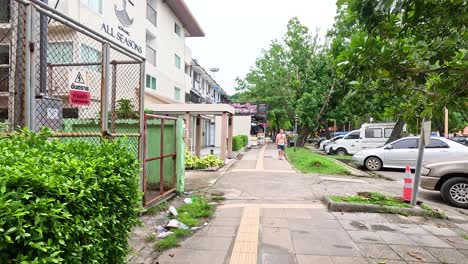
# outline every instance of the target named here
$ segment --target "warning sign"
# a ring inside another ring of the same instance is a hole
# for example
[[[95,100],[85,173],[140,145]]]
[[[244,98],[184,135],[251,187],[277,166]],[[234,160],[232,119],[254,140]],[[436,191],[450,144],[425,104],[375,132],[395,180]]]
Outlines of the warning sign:
[[[85,106],[89,106],[91,102],[91,97],[89,88],[88,75],[87,71],[71,71],[69,77],[69,101],[70,105]]]

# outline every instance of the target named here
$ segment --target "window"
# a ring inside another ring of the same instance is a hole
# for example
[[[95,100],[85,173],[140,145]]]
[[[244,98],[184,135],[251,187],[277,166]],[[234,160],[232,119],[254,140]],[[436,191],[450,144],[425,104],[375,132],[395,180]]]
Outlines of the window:
[[[102,58],[101,51],[84,44],[82,44],[80,50],[80,62],[87,63],[100,63],[102,62]],[[86,67],[90,70],[99,71],[100,71],[101,67],[101,65],[91,65]]]
[[[5,64],[3,65],[8,65],[10,60],[9,59],[9,46],[7,45],[0,45],[0,65]]]
[[[192,76],[191,72],[191,68],[189,64],[186,63],[185,66],[185,74],[189,76]]]
[[[86,5],[92,10],[97,13],[102,14],[102,0],[81,0],[82,3]]]
[[[182,30],[180,26],[176,23],[175,24],[175,32],[180,38],[181,36],[181,32]]]
[[[369,129],[365,129],[365,137],[368,138],[382,138],[382,129],[380,128],[367,128]]]
[[[393,128],[385,128],[384,131],[384,137],[386,138],[390,138],[391,134],[392,134]]]
[[[73,44],[70,42],[51,42],[53,43],[48,43],[47,48],[47,62],[53,64],[57,64],[72,63],[73,61]]]
[[[147,45],[146,48],[146,58],[148,62],[155,66],[156,66],[156,51]]]
[[[175,99],[180,101],[181,97],[180,91],[181,92],[180,88],[176,87],[174,89],[174,97]]]
[[[426,148],[449,148],[449,146],[444,142],[438,139],[431,139],[429,145],[426,146]]]
[[[156,90],[156,78],[153,77],[147,74],[146,77],[146,82],[145,87],[149,89]]]
[[[345,139],[350,140],[355,139],[359,139],[360,137],[360,132],[354,132],[356,133],[352,133],[348,135]]]
[[[174,56],[175,64],[175,65],[179,70],[181,67],[181,59],[176,53]]]
[[[417,148],[418,143],[418,139],[405,139],[401,140],[392,144],[393,149],[412,149]]]
[[[9,23],[10,19],[10,0],[0,0],[0,6],[3,7],[7,7],[5,8],[1,8],[0,11],[0,23]]]
[[[63,108],[62,110],[62,114],[63,118],[78,118],[79,116],[78,111],[79,113],[78,108]]]
[[[155,9],[148,3],[147,4],[147,9],[146,16],[149,21],[155,26],[157,26],[157,13]]]

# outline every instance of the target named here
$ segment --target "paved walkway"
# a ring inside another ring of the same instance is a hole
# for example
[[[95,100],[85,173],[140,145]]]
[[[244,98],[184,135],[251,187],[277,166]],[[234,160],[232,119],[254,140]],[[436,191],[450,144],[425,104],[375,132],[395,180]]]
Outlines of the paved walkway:
[[[248,264],[297,263],[301,264],[382,263],[468,263],[468,241],[463,238],[463,234],[468,234],[468,223],[457,224],[447,221],[395,215],[352,213],[329,213],[317,199],[324,194],[335,193],[343,194],[369,190],[388,190],[392,185],[376,184],[376,180],[351,177],[308,175],[297,173],[286,160],[278,160],[273,144],[263,148],[251,150],[227,172],[219,179],[212,189],[224,192],[228,200],[216,210],[214,219],[204,228],[191,237],[182,242],[181,247],[164,252],[155,263],[165,264],[172,263]]]

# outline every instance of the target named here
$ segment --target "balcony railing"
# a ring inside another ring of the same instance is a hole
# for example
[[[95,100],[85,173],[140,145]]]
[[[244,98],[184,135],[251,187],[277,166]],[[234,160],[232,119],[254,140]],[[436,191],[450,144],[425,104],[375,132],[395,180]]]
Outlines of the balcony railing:
[[[147,10],[146,15],[148,20],[155,26],[157,26],[157,13],[155,9],[148,3],[147,4]]]

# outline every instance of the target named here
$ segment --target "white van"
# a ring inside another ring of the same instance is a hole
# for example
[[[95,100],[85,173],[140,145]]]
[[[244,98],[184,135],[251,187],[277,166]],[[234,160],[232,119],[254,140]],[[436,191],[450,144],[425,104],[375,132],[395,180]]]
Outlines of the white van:
[[[393,130],[395,123],[366,123],[361,126],[361,129],[353,131],[347,134],[344,138],[334,142],[331,147],[328,153],[334,153],[340,155],[354,154],[362,150],[368,149],[372,149],[380,147],[384,145],[388,140]]]

